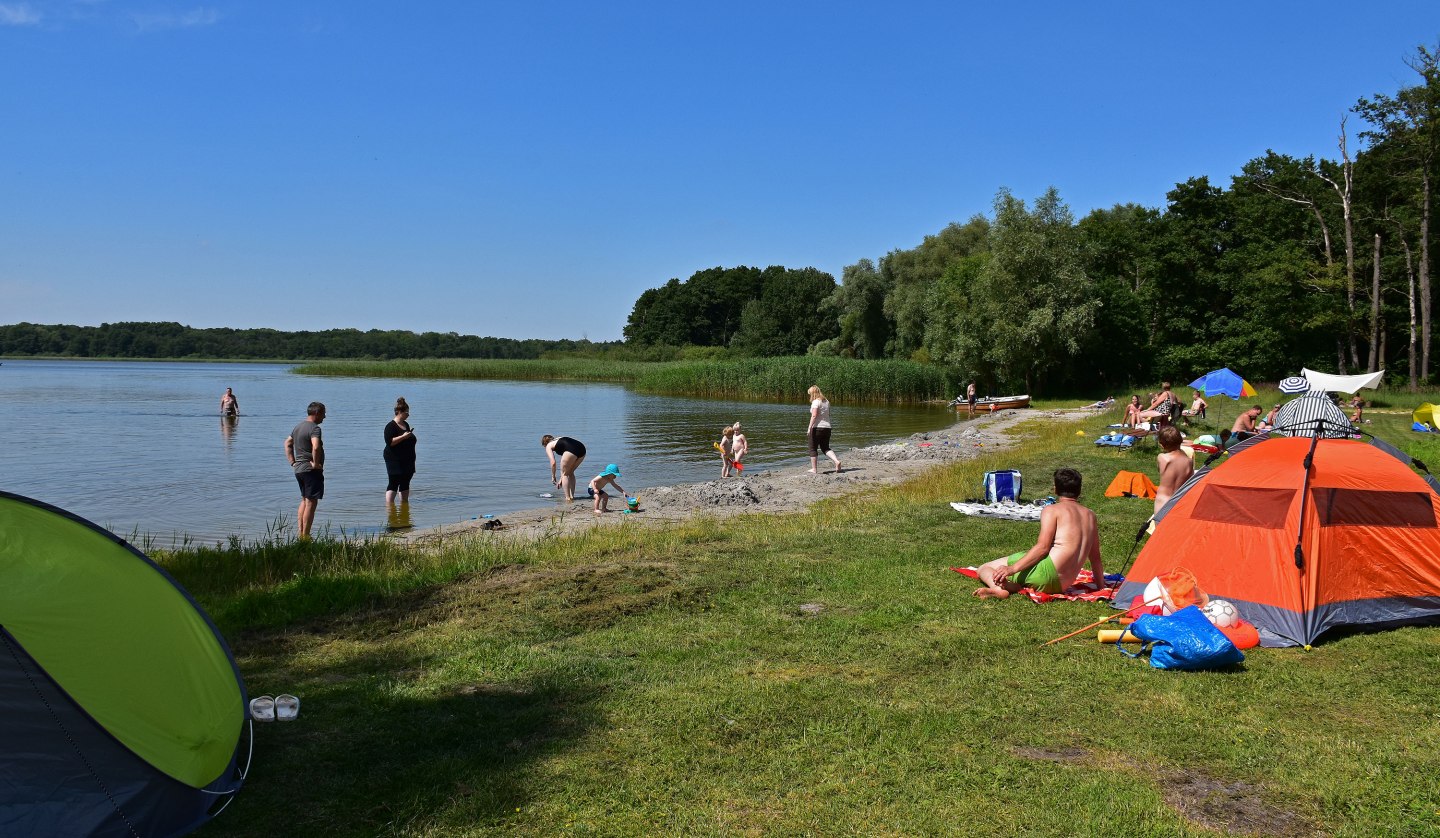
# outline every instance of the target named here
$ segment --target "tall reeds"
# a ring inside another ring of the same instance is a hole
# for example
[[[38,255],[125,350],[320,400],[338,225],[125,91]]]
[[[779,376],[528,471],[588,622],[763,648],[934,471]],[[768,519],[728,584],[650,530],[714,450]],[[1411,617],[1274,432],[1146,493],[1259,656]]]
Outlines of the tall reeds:
[[[777,401],[793,399],[804,394],[809,385],[818,385],[830,398],[854,402],[918,402],[944,398],[951,389],[941,368],[904,361],[863,361],[843,358],[807,357],[762,358],[709,362],[680,362],[655,366],[645,371],[634,383],[635,389],[650,393]]]
[[[542,381],[590,381],[623,382],[632,381],[654,363],[573,358],[560,360],[478,359],[418,359],[329,361],[309,363],[296,367],[294,372],[305,375],[453,379]]]
[[[814,383],[834,399],[853,402],[904,403],[943,399],[958,392],[956,383],[939,367],[898,360],[862,361],[842,357],[792,357],[663,362],[643,362],[578,359],[552,360],[488,360],[442,359],[369,361],[331,361],[301,365],[294,372],[311,375],[449,379],[614,382],[631,384],[635,389],[652,394],[775,401],[792,400]]]

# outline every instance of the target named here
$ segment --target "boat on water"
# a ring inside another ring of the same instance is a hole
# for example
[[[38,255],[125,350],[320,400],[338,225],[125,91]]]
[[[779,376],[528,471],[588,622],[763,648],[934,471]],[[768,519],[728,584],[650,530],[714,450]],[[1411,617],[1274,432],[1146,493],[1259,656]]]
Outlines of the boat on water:
[[[1031,398],[1027,393],[1022,395],[998,396],[978,398],[975,404],[976,409],[991,412],[1008,409],[1029,407]],[[966,406],[966,401],[962,398],[957,397],[951,404],[958,411]]]

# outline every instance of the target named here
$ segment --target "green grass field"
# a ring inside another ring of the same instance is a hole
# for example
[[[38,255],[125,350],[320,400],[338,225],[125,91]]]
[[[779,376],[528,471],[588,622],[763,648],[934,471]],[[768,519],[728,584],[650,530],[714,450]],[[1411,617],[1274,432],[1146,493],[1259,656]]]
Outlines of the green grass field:
[[[1237,672],[1184,674],[1157,671],[1085,636],[1045,649],[1039,644],[1112,612],[1104,605],[976,601],[973,582],[948,569],[1028,547],[1038,525],[960,517],[945,502],[975,495],[985,469],[1019,467],[1031,496],[1042,493],[1055,466],[1078,467],[1100,518],[1106,567],[1122,565],[1151,502],[1099,496],[1117,469],[1154,471],[1154,448],[1122,452],[1091,444],[1108,415],[1072,422],[1024,424],[1017,449],[934,470],[906,485],[827,502],[804,514],[697,521],[654,530],[621,526],[517,547],[459,541],[435,553],[410,553],[382,543],[254,544],[159,557],[211,612],[232,643],[251,694],[292,692],[304,701],[298,722],[258,726],[251,781],[206,835],[1117,835],[1440,835],[1440,627],[1332,637],[1311,650],[1254,650]],[[1430,445],[1398,414],[1376,414],[1372,429],[1420,454]]]

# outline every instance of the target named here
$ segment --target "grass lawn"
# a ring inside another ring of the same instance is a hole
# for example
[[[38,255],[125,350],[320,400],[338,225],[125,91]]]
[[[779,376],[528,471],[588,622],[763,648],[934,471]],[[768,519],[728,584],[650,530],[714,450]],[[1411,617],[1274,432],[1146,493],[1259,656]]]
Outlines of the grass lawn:
[[[251,694],[292,692],[304,701],[297,723],[260,725],[247,789],[204,835],[1117,835],[1440,835],[1440,627],[1330,637],[1311,651],[1255,649],[1237,672],[1184,674],[1156,671],[1085,635],[1043,650],[1040,643],[1112,612],[1104,605],[981,601],[969,596],[977,584],[948,569],[1029,547],[1039,525],[959,517],[946,502],[974,496],[987,468],[1021,468],[1029,495],[1046,494],[1054,467],[1072,465],[1086,477],[1085,500],[1099,512],[1106,568],[1122,565],[1151,502],[1100,497],[1117,469],[1154,472],[1155,446],[1123,452],[1091,444],[1110,414],[1081,421],[1020,426],[1018,449],[935,470],[905,486],[823,503],[805,514],[693,522],[659,530],[607,527],[576,538],[502,549],[463,541],[435,554],[411,554],[383,544],[254,545],[160,557],[215,617],[234,647]],[[1373,429],[1423,455],[1430,441],[1408,436],[1409,417],[1376,414]]]

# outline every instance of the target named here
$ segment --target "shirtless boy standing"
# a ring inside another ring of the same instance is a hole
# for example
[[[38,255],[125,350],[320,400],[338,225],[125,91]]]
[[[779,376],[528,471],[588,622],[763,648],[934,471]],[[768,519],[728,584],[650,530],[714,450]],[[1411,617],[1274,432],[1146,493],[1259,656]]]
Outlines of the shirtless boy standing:
[[[1100,553],[1098,529],[1095,514],[1078,502],[1082,479],[1078,471],[1062,467],[1054,473],[1054,486],[1057,502],[1044,508],[1040,517],[1041,528],[1036,544],[1026,552],[1000,558],[979,567],[977,573],[983,585],[973,593],[979,597],[1005,598],[1024,587],[1031,587],[1046,593],[1059,593],[1073,584],[1083,565],[1088,562],[1093,573],[1095,590],[1104,589],[1104,574]]]
[[[1182,436],[1179,430],[1173,426],[1166,426],[1159,431],[1157,438],[1162,451],[1157,460],[1160,478],[1156,492],[1154,510],[1157,514],[1176,492],[1193,474],[1194,468],[1192,459],[1181,451]]]

